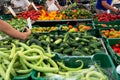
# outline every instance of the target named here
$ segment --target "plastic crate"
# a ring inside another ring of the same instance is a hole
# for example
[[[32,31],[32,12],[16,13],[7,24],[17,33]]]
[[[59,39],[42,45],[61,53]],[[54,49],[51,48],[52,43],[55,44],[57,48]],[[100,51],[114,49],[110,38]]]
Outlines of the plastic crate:
[[[9,20],[13,18],[13,16],[9,14],[2,14],[4,15],[0,15],[0,19],[5,20]]]
[[[80,20],[82,21],[76,20],[77,21],[72,20],[74,21],[70,20],[62,20],[64,21],[60,20],[62,21],[36,21],[32,23],[33,28],[35,27],[33,26],[42,27],[50,27],[54,26],[58,27],[58,30],[62,31],[61,27],[63,26],[61,25],[71,25],[77,27],[75,26],[79,26],[79,24],[87,25],[86,24],[88,25],[86,26],[91,26],[93,30],[94,29],[95,29],[94,25],[92,25],[92,21],[90,20],[86,21],[82,20],[84,21]],[[46,32],[44,33],[48,33],[50,32]]]
[[[99,29],[98,34],[99,34],[101,38],[109,38],[103,35],[102,36],[102,32],[100,31],[105,30],[116,29],[114,30],[119,31],[120,29],[120,27],[113,28],[112,26],[112,28],[108,27],[106,28],[99,28],[98,31]],[[108,37],[110,38],[112,37]]]
[[[41,36],[51,36],[51,33],[54,37],[53,36],[51,40],[55,40],[51,42],[50,43],[51,51],[61,53],[59,54],[65,55],[63,51],[68,48],[64,48],[64,50],[56,51],[57,50],[61,47],[59,46],[62,45],[64,43],[66,43],[62,41],[62,42],[58,44],[53,46],[54,42],[55,41],[60,38],[61,39],[63,40],[64,36],[67,32],[65,31],[53,31],[49,33],[44,34],[46,33],[35,34],[33,35],[35,40],[36,38],[39,42],[40,44],[42,39],[43,41],[43,39],[46,40],[46,37],[45,39]],[[82,43],[81,44],[79,40],[78,42],[74,39],[78,37],[77,35],[79,34],[80,37],[81,35],[80,39],[81,38],[83,37],[81,36],[85,36],[83,35],[87,33],[80,33],[76,32],[78,33],[68,33],[68,35],[72,34],[77,36],[71,40],[75,41],[73,42],[80,44],[76,46],[75,47],[75,49],[79,49],[78,51],[81,52],[81,53],[86,53],[88,54],[84,54],[84,56],[89,56],[93,55],[98,51],[94,49],[96,51],[91,51],[89,48],[91,47],[88,47],[88,45],[83,46],[83,48],[81,51],[80,50],[79,47],[79,45],[83,44]],[[102,52],[103,54],[103,52],[107,54],[108,54],[108,53],[104,44],[104,40],[103,42],[102,38],[97,38],[96,41],[101,44],[100,46],[102,47],[99,47],[100,51],[98,52]],[[92,34],[93,38],[95,35],[95,37],[99,35],[95,33],[97,32],[94,30],[90,30],[92,31],[89,31],[87,36],[91,36]],[[68,42],[71,42],[69,41],[67,41],[67,44],[69,47],[70,48],[74,50],[74,51],[77,51],[75,50],[74,49],[74,46],[71,46],[71,44],[74,44],[72,43],[69,44]],[[90,55],[89,52],[85,52],[84,49],[85,48],[88,48],[91,53]],[[73,52],[72,50],[68,55],[70,55],[71,56]],[[90,44],[88,43],[92,44],[94,43],[86,42],[84,43],[88,44]],[[46,49],[44,45],[42,44],[40,45]],[[67,40],[70,39],[70,36],[68,36]],[[63,37],[60,37],[61,35]],[[86,39],[88,38],[83,38],[85,39]],[[47,40],[46,43],[48,43]],[[59,37],[57,37],[58,35]],[[92,47],[91,49],[93,49]],[[82,52],[82,51],[83,50],[84,51]],[[90,39],[89,40],[90,42]],[[81,55],[83,56],[82,54]]]
[[[114,20],[116,21],[104,22],[93,21],[93,25],[94,25],[96,29],[103,28],[109,28],[107,27],[111,28],[115,27],[114,28],[116,27],[120,27],[120,22],[119,24],[120,20]]]
[[[112,50],[111,46],[116,44],[120,44],[120,38],[116,38],[112,39],[111,38],[107,39],[107,47],[108,51],[112,57],[112,59],[114,59],[116,63],[117,64],[115,65],[120,64],[120,55],[119,55],[113,51],[113,48]]]
[[[66,56],[62,59],[60,60],[63,60],[65,65],[69,67],[73,67],[74,68],[80,66],[80,64],[75,62],[77,60],[82,60],[84,64],[83,68],[89,68],[90,66],[95,64],[96,62],[100,67],[101,68],[103,69],[105,74],[109,77],[109,80],[119,80],[119,77],[117,73],[116,72],[115,67],[109,55],[103,54],[97,54],[92,57],[78,57],[74,56],[72,57]],[[32,80],[50,80],[48,78],[44,76],[44,77],[37,78],[37,73],[39,72],[35,71],[32,75],[32,77],[31,75]],[[58,78],[57,80],[59,80]]]

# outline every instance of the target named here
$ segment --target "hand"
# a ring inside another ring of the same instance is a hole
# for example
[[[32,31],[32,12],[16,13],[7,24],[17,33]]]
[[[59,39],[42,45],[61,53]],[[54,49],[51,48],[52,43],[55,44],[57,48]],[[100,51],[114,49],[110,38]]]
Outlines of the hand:
[[[116,9],[115,12],[115,14],[119,14],[120,10],[118,9]]]
[[[28,28],[26,28],[26,31],[25,31],[29,37],[30,33],[31,35],[31,30]]]

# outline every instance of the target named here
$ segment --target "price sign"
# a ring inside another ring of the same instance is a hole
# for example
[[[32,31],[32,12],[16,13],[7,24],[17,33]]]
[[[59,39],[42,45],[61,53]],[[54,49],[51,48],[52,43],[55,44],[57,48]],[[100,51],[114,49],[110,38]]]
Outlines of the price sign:
[[[30,16],[27,20],[27,22],[29,29],[32,29],[32,26]]]
[[[16,17],[16,13],[14,11],[11,7],[10,5],[8,8],[10,12],[11,12],[14,17]]]

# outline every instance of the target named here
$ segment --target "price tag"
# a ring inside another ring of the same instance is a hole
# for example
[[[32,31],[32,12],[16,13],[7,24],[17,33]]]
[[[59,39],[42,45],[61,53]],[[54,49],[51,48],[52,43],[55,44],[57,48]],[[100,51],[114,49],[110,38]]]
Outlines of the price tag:
[[[29,29],[32,29],[31,21],[30,16],[27,20],[27,22]]]
[[[33,2],[31,3],[35,10],[38,10],[34,3]]]
[[[16,13],[14,11],[11,7],[10,5],[8,8],[10,12],[11,12],[14,17],[16,17]]]

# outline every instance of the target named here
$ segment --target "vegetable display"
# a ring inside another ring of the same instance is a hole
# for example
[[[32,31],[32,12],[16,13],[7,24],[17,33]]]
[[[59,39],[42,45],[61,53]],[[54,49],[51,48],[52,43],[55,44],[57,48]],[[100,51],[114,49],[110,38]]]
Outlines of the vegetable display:
[[[33,69],[38,71],[47,72],[56,72],[58,71],[58,67],[55,62],[51,59],[54,55],[54,54],[49,53],[45,51],[44,50],[42,47],[35,45],[28,46],[25,44],[16,40],[15,41],[15,42],[11,44],[9,48],[5,48],[3,45],[0,49],[0,56],[1,54],[0,61],[0,68],[2,72],[2,74],[0,71],[0,77],[1,75],[2,79],[7,80],[11,80],[13,77],[18,76],[24,76],[30,74],[30,73]],[[46,66],[48,65],[52,65],[50,67]],[[6,45],[7,47],[7,44]],[[49,63],[46,63],[47,62]]]
[[[27,20],[26,20],[22,18],[17,18],[19,19],[6,20],[6,21],[16,29],[19,30],[24,30],[27,25]]]
[[[104,30],[105,29],[101,30],[100,31],[102,36],[106,37],[107,38],[120,38],[120,30],[118,29],[119,30],[112,28],[108,29]]]
[[[120,55],[120,44],[116,44],[112,46],[111,46],[115,53],[119,55]]]
[[[62,34],[64,35],[56,33],[52,34],[41,34],[41,35],[39,34],[35,36],[36,35],[32,35],[34,36],[34,39],[30,39],[29,42],[29,44],[34,44],[34,43],[38,45],[43,47],[46,51],[47,49],[47,44],[51,45],[50,46],[51,51],[54,52],[60,53],[64,55],[75,55],[79,56],[92,55],[98,52],[102,52],[102,51],[104,52],[105,50],[102,43],[100,42],[102,41],[97,38],[88,34],[86,33],[88,32],[80,33],[71,33],[67,32],[69,33]]]
[[[120,19],[120,15],[113,14],[105,12],[101,14],[95,14],[97,15],[93,18],[96,20],[100,22],[107,22],[116,20]]]
[[[53,26],[51,27],[45,27],[39,26],[35,26],[32,28],[32,32],[35,33],[43,33],[50,32],[56,30],[58,30],[58,27]]]
[[[30,17],[31,20],[37,20],[40,15],[41,15],[41,11],[32,10],[30,11],[26,11],[16,16],[19,18],[23,18],[26,19]]]

